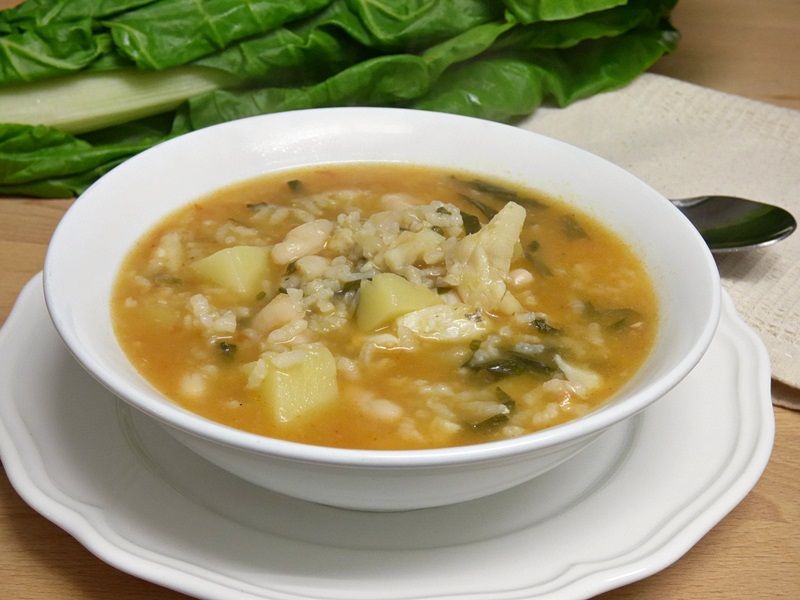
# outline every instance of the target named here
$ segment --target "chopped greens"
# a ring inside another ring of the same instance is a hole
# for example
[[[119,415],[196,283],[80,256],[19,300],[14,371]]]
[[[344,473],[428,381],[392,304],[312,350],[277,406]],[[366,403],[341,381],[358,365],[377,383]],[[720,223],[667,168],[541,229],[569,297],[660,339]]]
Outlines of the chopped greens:
[[[532,328],[533,326],[539,333],[546,334],[555,334],[560,333],[558,329],[550,325],[545,319],[541,318],[536,318],[531,321]]]
[[[471,425],[472,429],[477,431],[491,429],[505,423],[509,420],[509,415],[506,413],[498,413],[479,422]]]
[[[537,250],[540,248],[540,242],[533,240],[524,246],[523,249],[524,256],[530,261],[532,265],[539,275],[546,277],[549,277],[553,276],[553,272],[541,258],[536,255]]]
[[[504,204],[512,201],[518,203],[526,208],[535,210],[547,208],[547,204],[535,199],[526,196],[522,196],[516,191],[497,184],[478,179],[464,180],[456,178],[458,182],[475,192],[486,195],[503,203]],[[474,201],[473,197],[466,200]],[[487,218],[492,218],[487,214]],[[493,209],[489,209],[494,213]]]
[[[225,341],[221,341],[218,345],[219,350],[224,358],[229,359],[233,358],[237,350],[237,346],[235,344]]]
[[[481,225],[479,220],[476,216],[460,211],[461,216],[464,229],[467,234],[472,234],[477,232],[481,230]]]
[[[497,387],[495,391],[499,401],[507,410],[504,412],[498,413],[479,422],[471,425],[472,429],[478,431],[484,431],[493,429],[507,422],[514,410],[516,405],[515,401],[501,388]]]
[[[620,330],[634,325],[642,320],[642,315],[636,310],[625,308],[597,309],[592,303],[587,301],[584,304],[585,313],[590,321],[595,321],[604,327],[611,330]]]
[[[492,183],[477,179],[473,179],[471,180],[460,180],[462,183],[476,191],[493,196],[505,202],[517,200],[518,196],[517,192]]]
[[[515,402],[510,395],[501,388],[497,387],[495,391],[499,401],[504,405],[512,412],[515,407]]]
[[[490,220],[499,212],[486,204],[475,199],[465,194],[460,194],[462,199],[470,204],[481,212],[486,218]]]
[[[508,350],[501,352],[499,356],[482,361],[476,360],[474,355],[465,366],[477,372],[484,372],[497,379],[525,373],[548,375],[558,372],[558,368],[549,356],[544,355],[539,359],[514,351]]]
[[[573,215],[564,215],[560,220],[563,231],[567,238],[574,240],[579,239],[585,239],[589,237],[587,233]]]

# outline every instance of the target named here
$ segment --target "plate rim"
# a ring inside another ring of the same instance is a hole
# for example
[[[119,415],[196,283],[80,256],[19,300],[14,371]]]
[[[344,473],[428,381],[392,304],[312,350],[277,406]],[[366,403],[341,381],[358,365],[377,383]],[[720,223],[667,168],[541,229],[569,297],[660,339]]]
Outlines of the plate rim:
[[[7,398],[8,383],[0,387],[0,456],[11,484],[24,501],[43,516],[70,534],[99,559],[124,572],[179,592],[207,598],[229,598],[232,592],[244,598],[267,598],[276,600],[324,598],[257,586],[135,545],[104,524],[102,518],[91,519],[92,512],[103,513],[103,509],[70,497],[53,482],[42,465],[42,457],[35,439],[25,425],[12,431],[7,422],[8,404],[14,404],[14,398]],[[754,356],[747,384],[752,387],[753,399],[749,400],[739,393],[740,414],[747,403],[760,416],[760,423],[752,425],[752,441],[723,489],[716,491],[695,509],[690,510],[709,490],[680,508],[659,524],[659,532],[667,537],[653,548],[630,560],[642,545],[609,560],[620,563],[579,574],[547,592],[572,597],[598,594],[645,578],[662,570],[679,559],[734,508],[738,505],[756,484],[769,460],[774,442],[774,416],[771,405],[769,360],[763,342],[738,314],[729,295],[723,290],[720,326],[715,336],[726,335],[733,341],[737,357],[748,351]],[[42,274],[38,273],[25,284],[0,331],[0,348],[16,329],[23,328],[39,294],[42,303]],[[493,598],[530,598],[533,586],[498,592]],[[551,582],[561,581],[567,572],[588,564],[602,564],[605,560],[573,564]],[[670,523],[689,511],[673,531],[665,532]],[[445,594],[437,598],[472,598],[473,594]],[[35,452],[23,460],[19,450],[32,446]],[[736,388],[741,390],[745,376],[740,370]],[[0,371],[8,369],[9,359],[0,364]],[[165,564],[164,559],[183,564]],[[718,476],[712,483],[719,483],[723,476]],[[741,451],[741,442],[737,440],[736,449]],[[483,597],[481,591],[473,597]],[[328,600],[336,596],[324,596]]]

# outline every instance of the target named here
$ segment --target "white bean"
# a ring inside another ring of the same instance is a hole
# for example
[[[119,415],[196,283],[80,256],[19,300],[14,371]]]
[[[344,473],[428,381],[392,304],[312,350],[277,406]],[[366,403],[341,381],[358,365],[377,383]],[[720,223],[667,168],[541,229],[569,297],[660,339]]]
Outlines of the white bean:
[[[304,309],[300,300],[292,298],[286,294],[282,293],[277,295],[265,306],[260,311],[253,319],[251,325],[255,329],[264,332],[269,332],[304,316]]]
[[[304,256],[315,254],[323,249],[335,225],[330,220],[319,219],[300,225],[289,231],[283,241],[273,246],[271,254],[272,259],[276,264],[283,265],[288,264]]]
[[[311,280],[321,278],[330,263],[330,259],[316,255],[307,255],[297,260],[296,268],[299,273],[301,273],[306,280]]]

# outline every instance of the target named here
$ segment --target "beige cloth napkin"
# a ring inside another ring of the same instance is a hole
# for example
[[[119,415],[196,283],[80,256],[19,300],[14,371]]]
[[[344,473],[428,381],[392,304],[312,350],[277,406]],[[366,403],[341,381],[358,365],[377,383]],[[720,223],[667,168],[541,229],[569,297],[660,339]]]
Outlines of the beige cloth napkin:
[[[769,202],[786,208],[800,219],[800,111],[790,110],[703,88],[659,75],[645,74],[623,89],[592,97],[562,110],[540,109],[521,126],[568,142],[605,157],[640,177],[669,198],[707,194],[735,195]],[[800,410],[800,322],[800,231],[784,241],[768,248],[723,256],[717,260],[724,286],[744,319],[762,336],[770,355],[773,379],[787,385],[773,385],[773,402]]]

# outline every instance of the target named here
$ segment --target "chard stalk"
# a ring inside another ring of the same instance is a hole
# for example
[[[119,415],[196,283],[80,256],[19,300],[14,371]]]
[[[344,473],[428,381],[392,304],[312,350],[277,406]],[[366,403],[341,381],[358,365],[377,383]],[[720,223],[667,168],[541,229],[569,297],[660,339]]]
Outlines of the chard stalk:
[[[58,128],[69,133],[79,134],[173,110],[189,97],[217,89],[234,87],[239,83],[238,79],[219,70],[195,66],[184,66],[161,71],[145,71],[129,69],[89,72],[53,79],[0,88],[0,123],[41,124]]]

